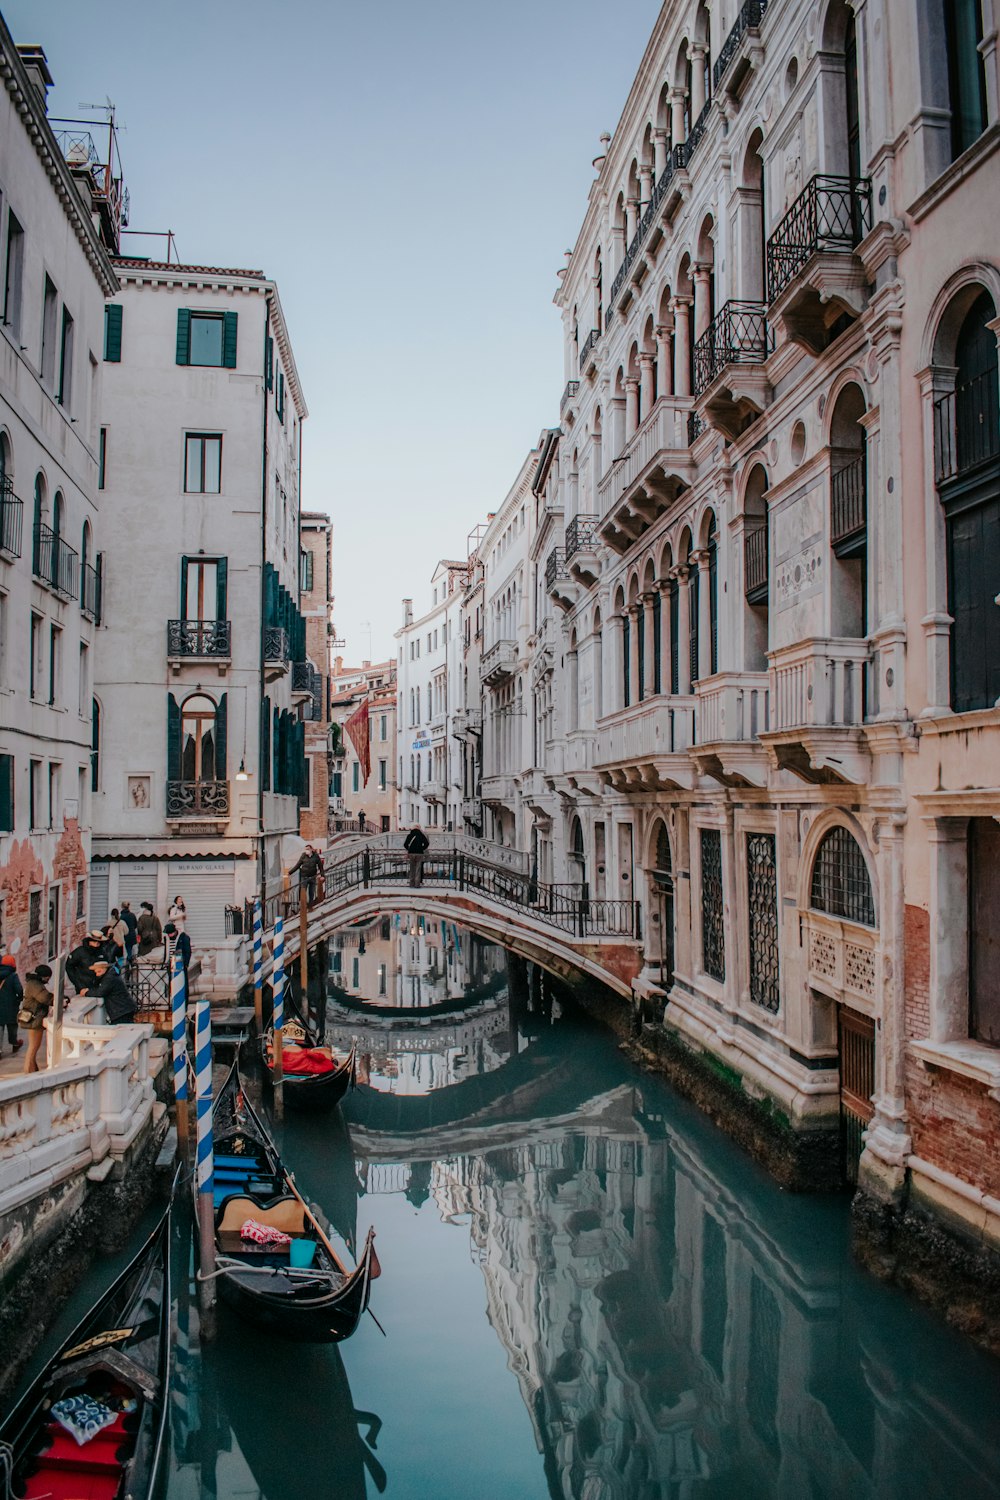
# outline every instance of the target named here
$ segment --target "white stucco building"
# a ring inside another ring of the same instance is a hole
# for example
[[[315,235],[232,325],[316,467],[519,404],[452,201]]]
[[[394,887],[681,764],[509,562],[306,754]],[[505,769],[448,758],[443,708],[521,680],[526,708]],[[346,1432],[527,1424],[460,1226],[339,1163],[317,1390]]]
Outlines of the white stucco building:
[[[453,732],[455,716],[464,705],[464,668],[462,622],[462,593],[469,573],[466,562],[446,559],[439,562],[431,580],[431,608],[414,618],[411,600],[404,600],[403,626],[395,634],[397,645],[396,722],[399,820],[403,829],[419,823],[426,829],[453,831],[462,829],[463,780],[461,750]]]

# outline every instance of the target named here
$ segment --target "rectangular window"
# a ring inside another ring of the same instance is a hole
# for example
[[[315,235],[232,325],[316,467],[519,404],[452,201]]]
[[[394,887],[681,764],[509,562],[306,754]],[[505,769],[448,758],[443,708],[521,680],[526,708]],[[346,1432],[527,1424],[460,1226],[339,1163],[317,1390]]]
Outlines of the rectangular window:
[[[279,421],[283,424],[284,420],[285,382],[283,374],[279,371],[277,380],[276,403],[276,413]]]
[[[306,549],[300,552],[300,591],[306,593],[312,591],[314,574],[313,561],[313,554]]]
[[[49,886],[48,897],[47,922],[47,939],[48,959],[54,959],[60,948],[60,904],[61,886],[57,883]]]
[[[390,816],[384,813],[381,817],[381,832],[390,832]]]
[[[3,752],[0,756],[0,833],[13,832],[15,825],[14,776],[14,756]]]
[[[387,738],[387,715],[380,715],[380,741],[385,742]]]
[[[187,434],[185,440],[185,493],[221,494],[221,461],[222,435],[209,435]]]
[[[30,627],[29,691],[30,697],[36,700],[40,695],[43,672],[42,647],[43,618],[32,611]]]
[[[378,763],[378,784],[379,790],[386,791],[387,783],[387,761],[381,758]]]
[[[85,878],[81,877],[77,879],[75,916],[77,921],[83,920],[86,915],[86,882]]]
[[[274,362],[274,342],[272,336],[267,336],[265,348],[265,364],[266,386],[269,391],[273,388]]]
[[[24,237],[23,230],[12,212],[8,214],[8,235],[5,278],[4,321],[14,339],[20,339]]]
[[[105,305],[105,324],[104,357],[106,362],[121,362],[123,309],[121,304],[110,303]]]
[[[778,923],[775,835],[765,833],[747,833],[746,838],[748,894],[750,1001],[775,1014],[780,1006]]]
[[[387,966],[384,962],[378,966],[378,993],[380,997],[385,997],[387,990]]]
[[[59,764],[50,762],[47,771],[47,827],[51,830],[60,827],[62,823],[60,796],[60,790],[61,768]]]
[[[68,410],[72,408],[73,351],[74,337],[74,320],[64,305],[62,317],[59,364],[58,402]]]
[[[37,760],[31,760],[29,764],[29,827],[33,830],[37,830],[40,826],[42,789],[42,762]]]
[[[103,491],[106,486],[107,442],[108,428],[102,427],[99,433],[98,466],[98,489]]]
[[[34,889],[29,894],[29,909],[28,913],[29,929],[29,936],[36,936],[42,931],[42,889]]]
[[[48,701],[51,707],[56,705],[59,699],[61,686],[61,669],[62,629],[52,623],[50,627],[49,646],[49,690]]]
[[[704,972],[720,982],[725,980],[724,897],[722,870],[721,831],[716,829],[702,829],[700,837],[701,855],[702,936],[702,955]]]
[[[227,605],[227,559],[184,557],[181,566],[181,617],[188,622],[206,622],[226,619]]]
[[[86,796],[89,776],[86,767],[79,767],[78,772],[78,781],[77,814],[80,827],[85,828],[89,826],[87,800]]]
[[[356,793],[360,790],[360,763],[355,760],[352,764],[352,791]]]
[[[55,384],[57,320],[57,291],[51,279],[46,274],[44,282],[43,313],[41,355],[41,376],[44,383],[51,388]]]
[[[358,989],[360,982],[360,959],[356,955],[352,960],[352,988]]]
[[[89,647],[87,643],[81,642],[79,650],[78,697],[78,713],[81,718],[87,718],[90,699],[89,682]]]
[[[201,366],[223,366],[224,325],[222,316],[199,314],[191,314],[189,329],[189,364]]]

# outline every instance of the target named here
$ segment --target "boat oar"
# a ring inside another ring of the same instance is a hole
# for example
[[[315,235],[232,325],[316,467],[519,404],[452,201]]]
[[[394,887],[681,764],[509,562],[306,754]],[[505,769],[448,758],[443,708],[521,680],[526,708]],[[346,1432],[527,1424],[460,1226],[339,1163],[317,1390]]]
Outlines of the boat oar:
[[[302,1204],[305,1214],[315,1229],[320,1240],[329,1255],[342,1274],[346,1276],[349,1274],[326,1233],[297,1187],[292,1173],[286,1170],[285,1175],[287,1184],[298,1201]],[[385,1330],[369,1306],[367,1310],[382,1333],[386,1336]]]

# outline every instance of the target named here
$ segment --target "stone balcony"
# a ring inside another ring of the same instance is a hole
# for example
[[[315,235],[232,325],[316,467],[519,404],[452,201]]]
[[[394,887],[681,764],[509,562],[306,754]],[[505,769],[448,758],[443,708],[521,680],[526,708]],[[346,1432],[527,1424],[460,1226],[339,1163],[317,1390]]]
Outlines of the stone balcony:
[[[769,652],[769,729],[759,735],[777,768],[790,770],[802,779],[813,784],[843,783],[860,784],[869,778],[870,758],[863,726],[867,711],[868,675],[872,655],[869,641],[863,639],[812,638]]]
[[[657,696],[602,719],[598,725],[592,765],[600,774],[602,782],[616,790],[645,791],[692,789],[695,783],[695,770],[688,752],[695,742],[695,699],[690,696]]]
[[[446,781],[432,778],[421,785],[421,793],[427,803],[433,803],[444,805],[447,799],[447,786]]]
[[[482,715],[480,707],[460,709],[454,712],[451,718],[451,734],[455,737],[460,739],[470,734],[481,734],[482,722]]]
[[[499,639],[483,652],[480,664],[480,677],[483,684],[490,687],[498,686],[516,671],[518,655],[516,642],[510,639]]]
[[[765,673],[720,673],[700,680],[696,685],[698,743],[691,750],[692,758],[701,773],[712,777],[724,785],[736,787],[762,786],[766,784],[767,762],[758,737],[769,728],[769,675]]]
[[[513,802],[517,790],[515,778],[512,774],[499,774],[490,776],[484,776],[481,785],[481,801],[486,804],[497,804],[509,807]]]
[[[602,539],[618,553],[623,555],[692,482],[694,470],[687,442],[687,404],[670,397],[660,397],[598,484],[599,528]]]

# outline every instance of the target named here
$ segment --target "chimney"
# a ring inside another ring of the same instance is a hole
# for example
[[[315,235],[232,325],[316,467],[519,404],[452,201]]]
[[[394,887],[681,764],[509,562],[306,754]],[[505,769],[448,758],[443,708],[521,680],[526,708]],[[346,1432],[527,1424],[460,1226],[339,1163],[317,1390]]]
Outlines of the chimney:
[[[343,668],[343,655],[339,655],[334,658],[334,669],[335,675],[341,675]]]
[[[411,625],[413,621],[413,605],[412,598],[403,598],[403,626]]]
[[[53,85],[53,80],[49,70],[44,49],[39,45],[24,44],[16,47],[30,81],[41,98],[43,110],[47,110],[47,89]]]

